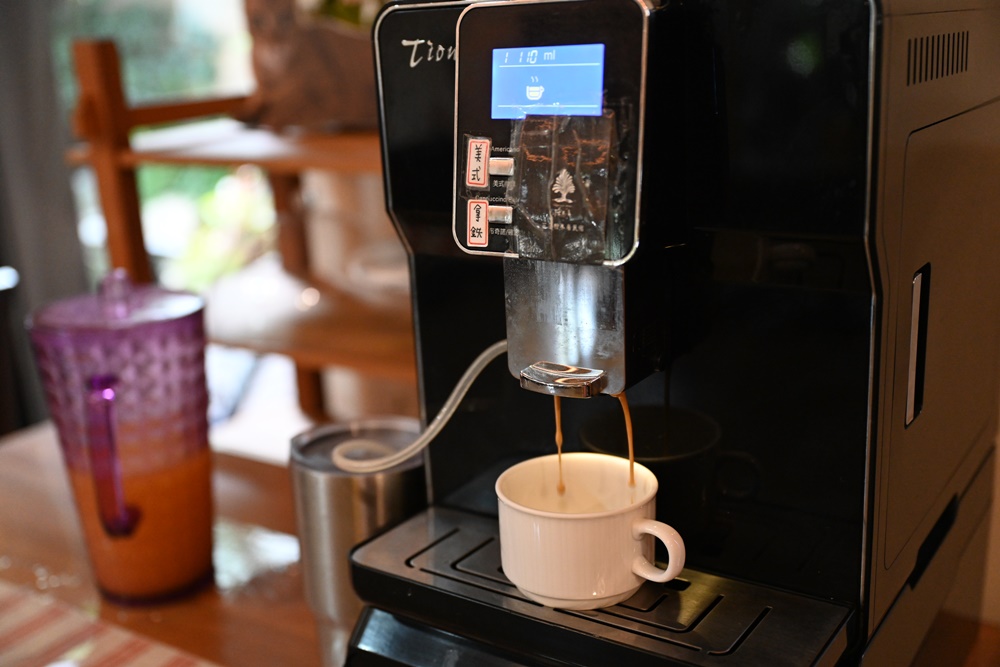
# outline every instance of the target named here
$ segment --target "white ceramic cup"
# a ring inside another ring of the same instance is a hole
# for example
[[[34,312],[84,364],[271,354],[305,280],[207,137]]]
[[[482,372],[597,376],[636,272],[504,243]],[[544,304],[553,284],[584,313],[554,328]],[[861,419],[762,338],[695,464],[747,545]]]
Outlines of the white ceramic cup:
[[[505,575],[528,598],[547,606],[565,609],[595,609],[613,605],[632,596],[646,579],[657,582],[666,582],[678,576],[685,562],[685,548],[681,536],[670,526],[654,520],[657,479],[649,469],[636,462],[634,466],[635,486],[629,486],[629,460],[599,453],[565,453],[562,458],[565,493],[558,493],[559,467],[557,455],[539,457],[516,464],[501,474],[496,483],[499,508],[501,560]],[[669,559],[666,570],[653,566],[654,543],[648,534],[664,542]]]

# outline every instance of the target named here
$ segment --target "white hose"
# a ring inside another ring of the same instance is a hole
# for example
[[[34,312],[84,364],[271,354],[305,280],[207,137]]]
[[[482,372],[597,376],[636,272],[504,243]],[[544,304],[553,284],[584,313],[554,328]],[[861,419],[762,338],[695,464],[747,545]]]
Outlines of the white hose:
[[[425,430],[410,445],[392,454],[377,458],[363,458],[371,452],[371,440],[362,438],[347,440],[336,447],[332,453],[333,463],[340,469],[350,473],[374,473],[389,469],[409,459],[423,450],[438,434],[448,422],[474,381],[490,362],[507,351],[507,340],[502,340],[490,346],[477,357],[464,373],[441,409]]]

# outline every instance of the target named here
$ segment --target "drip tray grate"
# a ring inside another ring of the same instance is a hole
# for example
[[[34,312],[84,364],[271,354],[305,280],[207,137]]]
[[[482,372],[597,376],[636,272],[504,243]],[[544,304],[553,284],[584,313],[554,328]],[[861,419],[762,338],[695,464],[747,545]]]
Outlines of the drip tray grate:
[[[739,657],[739,664],[792,665],[833,664],[846,647],[846,627],[852,611],[847,606],[686,569],[679,578],[665,584],[646,583],[631,599],[613,607],[589,612],[549,609],[524,598],[501,572],[497,520],[443,508],[432,508],[356,549],[352,557],[358,591],[364,599],[405,615],[417,615],[425,622],[472,636],[489,637],[497,619],[511,614],[521,623],[539,622],[559,629],[558,636],[568,632],[665,658],[673,656],[683,664],[716,664],[725,656]],[[405,597],[413,597],[414,610],[399,604],[398,590],[407,590]],[[455,614],[456,605],[468,607],[475,613]],[[427,617],[436,609],[442,609],[440,618]]]

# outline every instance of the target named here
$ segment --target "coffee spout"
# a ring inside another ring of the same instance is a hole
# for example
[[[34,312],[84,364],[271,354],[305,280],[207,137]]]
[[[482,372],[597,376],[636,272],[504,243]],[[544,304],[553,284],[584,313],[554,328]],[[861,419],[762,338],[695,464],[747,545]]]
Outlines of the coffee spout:
[[[601,370],[543,361],[532,364],[520,372],[520,384],[522,388],[537,392],[560,397],[573,398],[590,398],[602,392],[607,385],[607,375]]]

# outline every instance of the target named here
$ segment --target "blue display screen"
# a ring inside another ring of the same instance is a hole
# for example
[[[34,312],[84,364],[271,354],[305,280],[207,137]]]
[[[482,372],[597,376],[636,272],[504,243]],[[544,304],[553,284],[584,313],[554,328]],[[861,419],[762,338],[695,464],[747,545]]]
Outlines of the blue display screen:
[[[584,44],[538,47],[493,49],[491,115],[492,119],[522,119],[527,115],[574,115],[597,116],[602,115],[604,60],[605,44]]]

